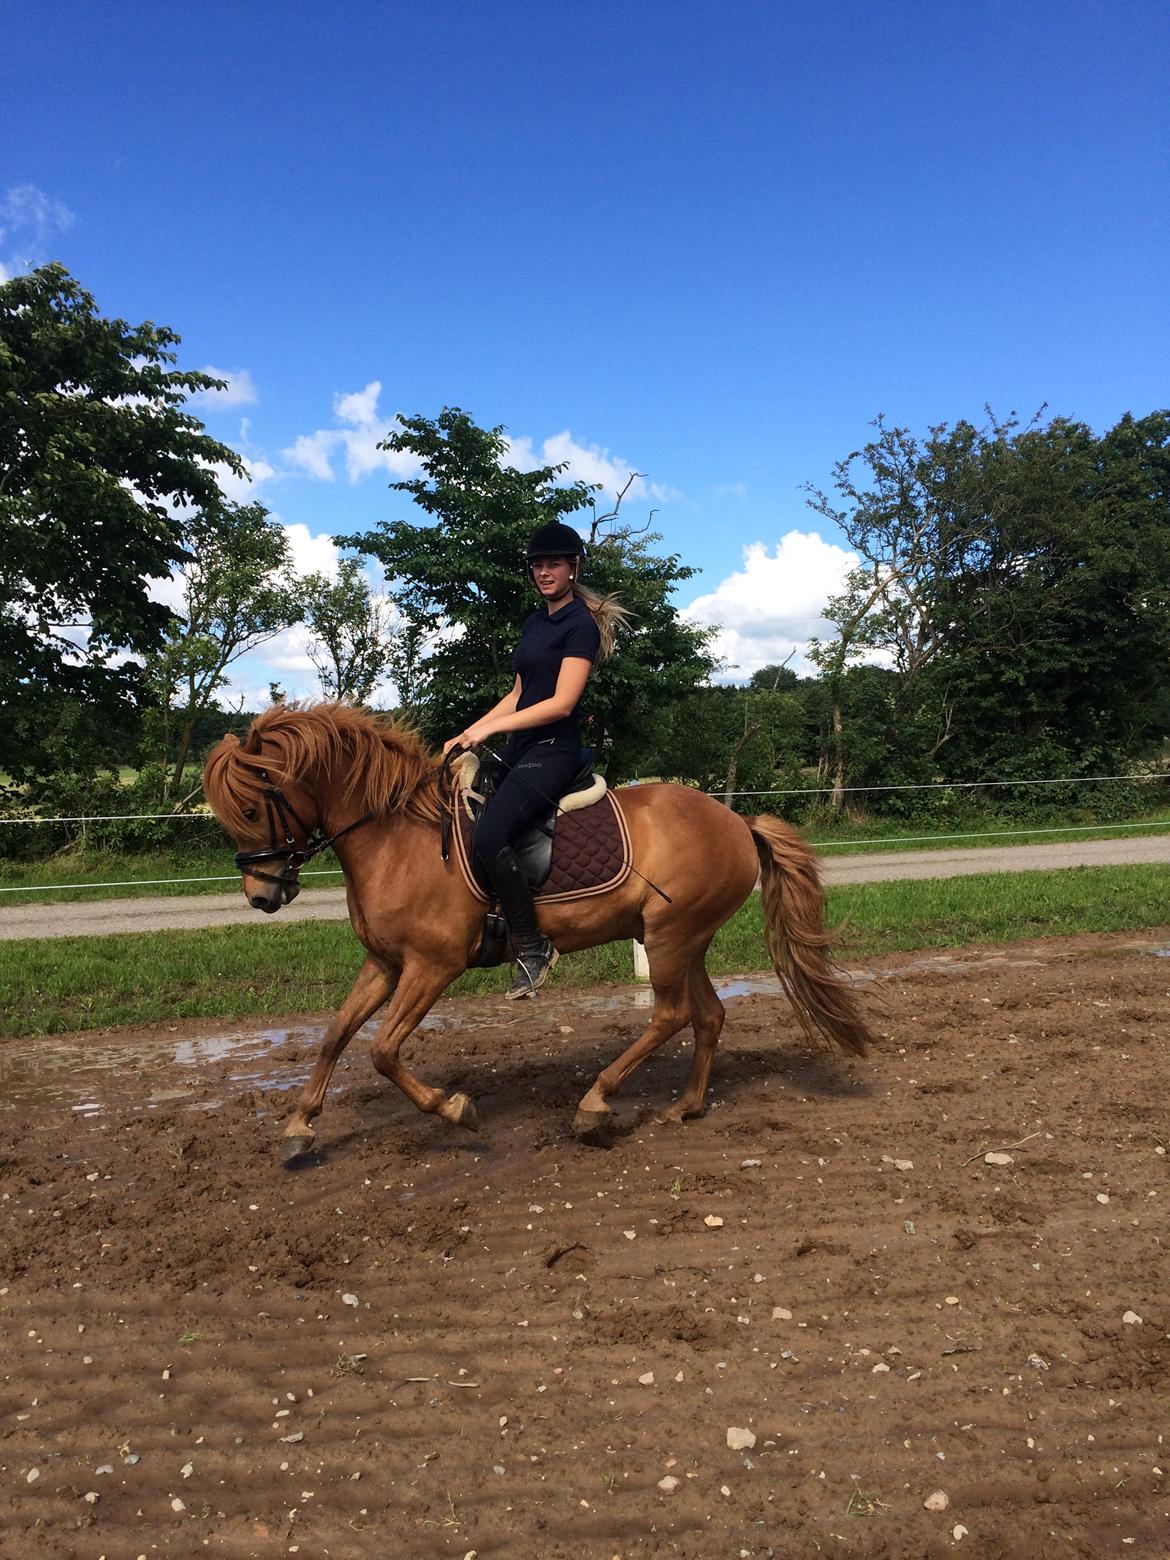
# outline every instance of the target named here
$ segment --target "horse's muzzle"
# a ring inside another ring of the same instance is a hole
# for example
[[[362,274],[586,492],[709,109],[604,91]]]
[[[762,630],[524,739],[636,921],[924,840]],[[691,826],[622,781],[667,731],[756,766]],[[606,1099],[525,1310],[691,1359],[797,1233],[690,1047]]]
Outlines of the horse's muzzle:
[[[247,893],[248,902],[252,908],[271,915],[292,901],[300,894],[300,885],[294,881],[285,882],[260,885],[253,884],[252,891]]]

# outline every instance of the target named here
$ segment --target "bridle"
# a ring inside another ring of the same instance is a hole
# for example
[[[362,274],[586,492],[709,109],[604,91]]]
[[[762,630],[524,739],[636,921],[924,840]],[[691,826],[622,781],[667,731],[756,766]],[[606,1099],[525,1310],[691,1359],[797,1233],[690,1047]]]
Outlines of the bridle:
[[[331,835],[315,837],[279,787],[271,784],[266,770],[260,769],[257,774],[266,784],[262,793],[270,838],[270,847],[250,852],[237,852],[234,858],[235,867],[242,872],[247,868],[249,877],[285,888],[296,883],[296,875],[302,867],[333,845],[336,840],[374,818],[377,812],[372,809]],[[284,862],[278,876],[268,872],[252,870],[257,863]],[[298,829],[305,840],[304,848],[297,846],[293,825]],[[283,844],[278,843],[283,830]]]

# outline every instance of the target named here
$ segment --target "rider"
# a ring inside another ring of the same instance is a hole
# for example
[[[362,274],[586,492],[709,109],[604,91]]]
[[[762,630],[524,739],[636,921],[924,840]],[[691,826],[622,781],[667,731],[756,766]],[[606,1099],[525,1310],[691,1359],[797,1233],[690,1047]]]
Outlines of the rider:
[[[445,755],[452,747],[473,748],[494,735],[511,733],[501,755],[506,771],[477,824],[474,848],[498,897],[515,949],[516,971],[507,998],[535,996],[558,959],[557,951],[538,927],[532,892],[513,846],[522,830],[562,796],[582,764],[578,708],[590,671],[614,649],[615,628],[627,615],[613,597],[601,597],[581,584],[578,577],[585,552],[579,533],[560,521],[550,521],[531,534],[526,551],[526,569],[544,603],[525,620],[514,658],[516,676],[512,689],[484,715],[443,746]]]

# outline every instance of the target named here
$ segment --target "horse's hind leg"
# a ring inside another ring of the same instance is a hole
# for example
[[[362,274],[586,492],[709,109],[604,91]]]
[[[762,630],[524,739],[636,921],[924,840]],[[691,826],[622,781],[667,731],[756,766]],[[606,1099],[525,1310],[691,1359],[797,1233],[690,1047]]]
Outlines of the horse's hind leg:
[[[645,1059],[686,1025],[691,1017],[686,977],[689,957],[673,949],[654,948],[648,941],[647,950],[655,999],[651,1022],[635,1043],[599,1074],[590,1089],[581,1101],[573,1123],[573,1133],[579,1137],[590,1137],[604,1131],[613,1117],[607,1101]]]
[[[297,1107],[284,1128],[282,1158],[286,1164],[311,1151],[315,1135],[311,1123],[321,1112],[327,1088],[338,1060],[352,1037],[393,992],[395,976],[371,958],[367,958],[343,1004],[327,1028],[312,1071],[302,1090]]]
[[[678,1122],[704,1113],[711,1071],[725,1016],[723,1004],[716,993],[705,968],[705,948],[693,958],[688,973],[692,1025],[695,1036],[695,1048],[691,1071],[685,1090],[677,1102],[663,1113],[666,1120]]]

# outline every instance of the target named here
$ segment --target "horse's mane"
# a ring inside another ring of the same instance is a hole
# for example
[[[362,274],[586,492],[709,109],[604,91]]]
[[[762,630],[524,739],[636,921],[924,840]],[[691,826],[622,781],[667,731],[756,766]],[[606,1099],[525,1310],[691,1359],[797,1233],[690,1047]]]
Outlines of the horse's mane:
[[[312,771],[320,793],[327,788],[358,812],[405,812],[427,822],[440,822],[440,764],[411,726],[337,702],[289,702],[275,705],[255,717],[243,739],[228,734],[210,753],[204,771],[204,790],[210,806],[228,831],[239,839],[255,826],[244,817],[248,810],[257,809],[266,785],[294,788]]]

